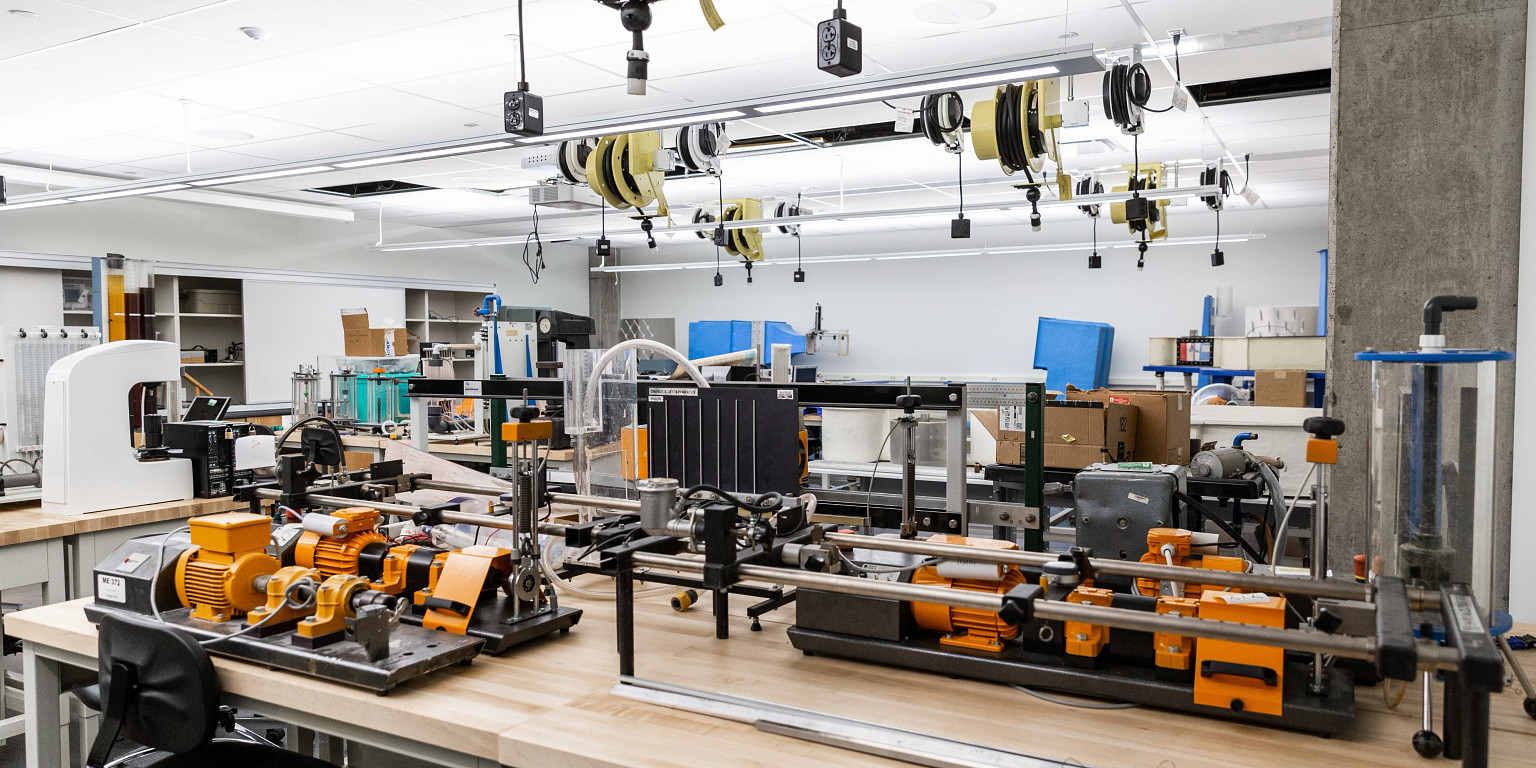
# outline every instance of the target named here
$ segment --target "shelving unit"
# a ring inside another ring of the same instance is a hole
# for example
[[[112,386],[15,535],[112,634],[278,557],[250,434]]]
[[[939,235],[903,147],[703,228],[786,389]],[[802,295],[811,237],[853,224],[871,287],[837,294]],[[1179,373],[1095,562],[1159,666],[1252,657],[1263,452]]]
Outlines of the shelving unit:
[[[485,293],[429,289],[406,289],[406,328],[421,340],[423,345],[434,343],[472,343],[481,321],[473,312],[482,305]],[[454,355],[461,360],[470,357],[470,352],[458,351]]]

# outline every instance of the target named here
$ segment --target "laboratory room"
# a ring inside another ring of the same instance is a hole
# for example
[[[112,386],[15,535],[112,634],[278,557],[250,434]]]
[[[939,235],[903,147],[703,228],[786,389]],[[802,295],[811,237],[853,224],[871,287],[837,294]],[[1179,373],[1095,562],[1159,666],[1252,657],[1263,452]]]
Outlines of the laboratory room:
[[[691,768],[808,766],[966,768],[1371,768],[1536,766],[1536,508],[1536,476],[1512,460],[1536,452],[1536,365],[1517,357],[1516,338],[1536,338],[1535,220],[1520,205],[1536,154],[1536,2],[1289,0],[4,0],[0,19],[0,768]]]

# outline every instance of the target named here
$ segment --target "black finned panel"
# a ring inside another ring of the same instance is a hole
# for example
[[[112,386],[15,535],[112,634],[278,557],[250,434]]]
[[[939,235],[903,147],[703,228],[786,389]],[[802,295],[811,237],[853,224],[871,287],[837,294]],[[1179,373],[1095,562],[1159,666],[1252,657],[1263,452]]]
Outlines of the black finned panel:
[[[684,488],[700,484],[714,485],[731,492],[759,494],[768,492],[795,493],[799,486],[799,436],[798,398],[793,388],[675,387],[651,387],[647,399],[647,420],[651,477],[675,477]]]
[[[1233,80],[1187,85],[1188,89],[1198,105],[1204,107],[1328,93],[1331,86],[1331,69],[1321,69],[1308,71]]]

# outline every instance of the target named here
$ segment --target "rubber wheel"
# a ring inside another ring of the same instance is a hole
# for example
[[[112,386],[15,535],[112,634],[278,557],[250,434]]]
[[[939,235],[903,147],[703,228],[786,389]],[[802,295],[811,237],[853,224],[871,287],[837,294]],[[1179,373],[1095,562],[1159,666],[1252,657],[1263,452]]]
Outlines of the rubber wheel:
[[[1526,698],[1523,703],[1523,707],[1528,716],[1529,716],[1536,720],[1536,698]]]

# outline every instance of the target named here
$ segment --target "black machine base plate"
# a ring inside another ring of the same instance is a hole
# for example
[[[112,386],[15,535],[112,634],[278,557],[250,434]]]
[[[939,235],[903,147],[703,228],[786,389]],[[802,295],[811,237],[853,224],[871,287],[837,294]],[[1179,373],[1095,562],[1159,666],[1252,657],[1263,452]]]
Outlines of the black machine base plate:
[[[1214,708],[1193,703],[1190,684],[1157,680],[1154,670],[1129,665],[1103,664],[1096,671],[1067,667],[1059,662],[1024,660],[1015,646],[1001,654],[944,646],[935,638],[919,638],[901,642],[877,640],[792,626],[786,630],[793,646],[803,652],[880,663],[956,676],[1103,698],[1257,724],[1330,735],[1343,731],[1354,720],[1354,681],[1349,672],[1331,668],[1327,696],[1312,696],[1306,691],[1312,669],[1306,664],[1287,662],[1284,678],[1285,691],[1282,716]]]
[[[498,598],[482,601],[474,610],[467,631],[470,638],[484,640],[483,653],[495,655],[513,647],[553,632],[565,632],[578,623],[583,611],[579,609],[560,607],[551,612],[513,622],[513,607],[511,599]],[[422,616],[412,613],[407,613],[401,616],[401,623],[417,627],[422,624]]]
[[[289,632],[263,638],[243,635],[205,646],[209,652],[366,689],[382,694],[400,683],[461,662],[468,663],[477,655],[483,642],[480,638],[454,635],[401,625],[391,629],[390,655],[377,662],[369,661],[363,647],[359,643],[344,640],[310,651],[294,644],[295,633]],[[166,623],[180,628],[198,640],[206,640],[234,634],[244,627],[243,621],[211,622],[193,618],[187,608],[161,612]],[[87,618],[96,623],[106,613],[120,613],[142,619],[143,615],[90,604],[84,607]]]

